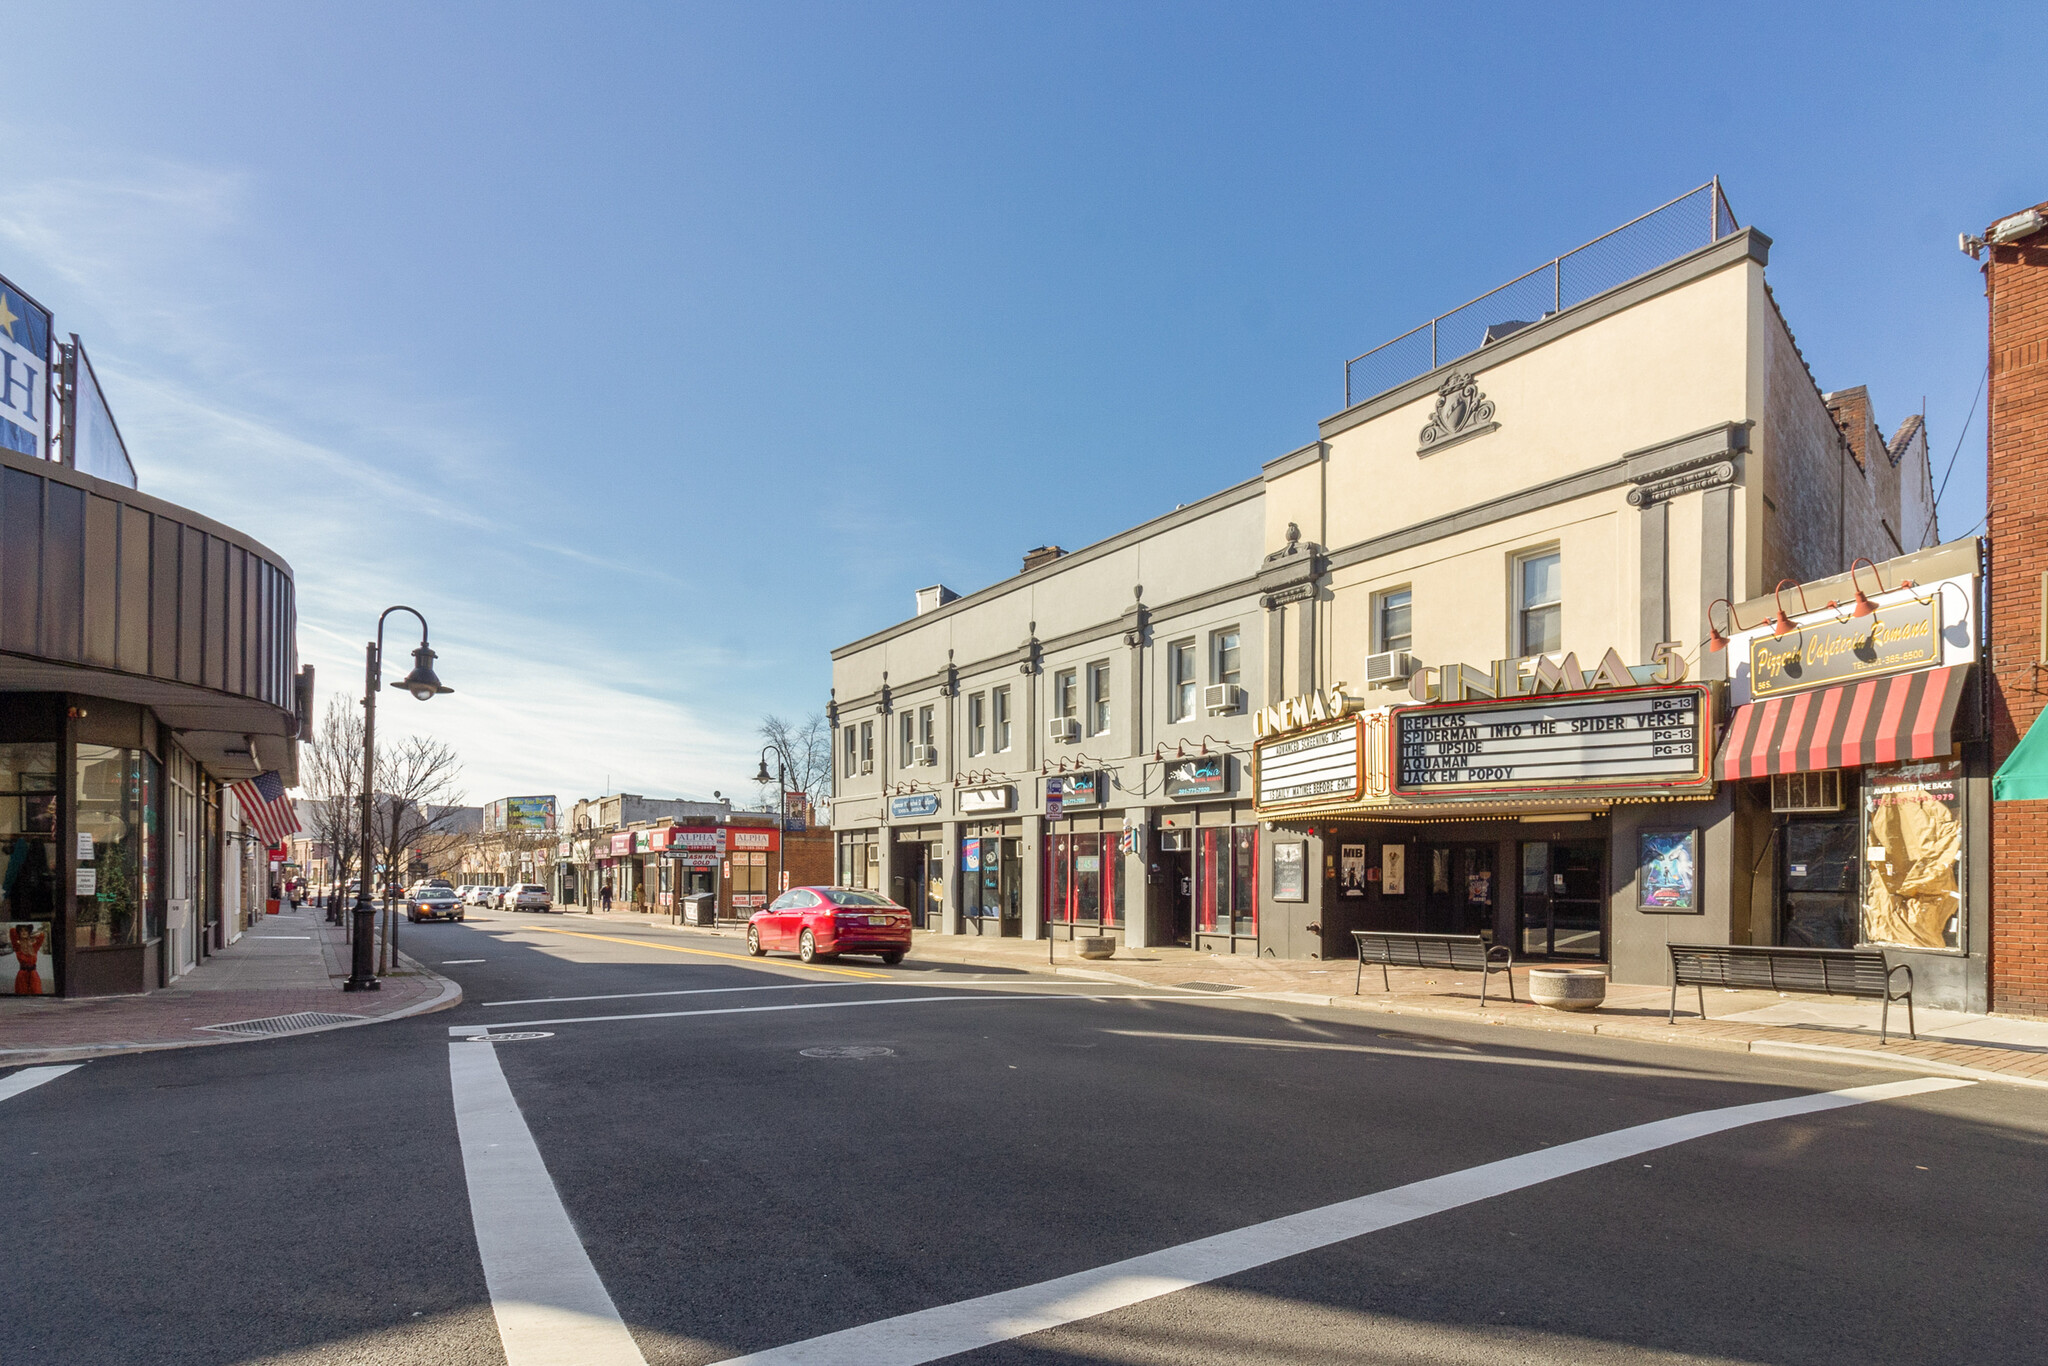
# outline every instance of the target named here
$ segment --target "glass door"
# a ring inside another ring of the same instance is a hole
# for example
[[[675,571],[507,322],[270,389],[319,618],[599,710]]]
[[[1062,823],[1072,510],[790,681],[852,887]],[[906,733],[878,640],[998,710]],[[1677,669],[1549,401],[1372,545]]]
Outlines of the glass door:
[[[1495,847],[1491,844],[1463,844],[1425,847],[1421,852],[1424,877],[1424,932],[1448,934],[1479,934],[1491,937],[1494,925],[1495,885]]]
[[[1604,958],[1605,846],[1603,841],[1565,842],[1529,841],[1520,846],[1519,953],[1525,956],[1599,959]]]

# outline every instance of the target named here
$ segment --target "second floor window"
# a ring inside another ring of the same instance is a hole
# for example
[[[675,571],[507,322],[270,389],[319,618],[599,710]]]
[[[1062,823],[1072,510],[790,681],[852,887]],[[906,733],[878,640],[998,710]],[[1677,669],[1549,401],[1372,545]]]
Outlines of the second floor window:
[[[985,754],[987,738],[986,711],[986,695],[978,693],[968,697],[968,750],[970,757]]]
[[[1088,731],[1093,735],[1105,735],[1110,731],[1111,715],[1110,692],[1110,670],[1107,660],[1087,666]]]
[[[1011,749],[1012,739],[1011,712],[1011,689],[1007,686],[993,690],[991,702],[992,709],[993,747],[996,752],[1007,752]]]
[[[1169,646],[1168,670],[1169,680],[1169,720],[1177,722],[1188,720],[1195,715],[1198,685],[1195,673],[1195,641],[1172,642]]]
[[[863,769],[871,769],[874,757],[874,722],[869,721],[861,723],[860,754]]]
[[[855,727],[848,725],[843,730],[843,758],[842,775],[848,777],[854,776],[857,771],[857,735]]]
[[[1241,642],[1239,629],[1233,627],[1211,634],[1211,655],[1212,683],[1236,685],[1241,684]]]
[[[913,751],[916,743],[915,734],[915,715],[906,709],[899,717],[899,767],[909,767],[913,762]]]
[[[1412,591],[1406,587],[1386,591],[1378,595],[1375,625],[1376,649],[1381,652],[1408,652],[1412,650]]]
[[[1515,626],[1517,655],[1526,656],[1555,652],[1561,648],[1561,554],[1555,550],[1522,556],[1516,563],[1515,583],[1517,598]]]
[[[935,748],[935,708],[928,705],[919,709],[919,738],[918,743],[929,750]]]
[[[1053,711],[1056,718],[1077,718],[1078,700],[1077,676],[1074,670],[1068,669],[1055,674],[1053,685]]]

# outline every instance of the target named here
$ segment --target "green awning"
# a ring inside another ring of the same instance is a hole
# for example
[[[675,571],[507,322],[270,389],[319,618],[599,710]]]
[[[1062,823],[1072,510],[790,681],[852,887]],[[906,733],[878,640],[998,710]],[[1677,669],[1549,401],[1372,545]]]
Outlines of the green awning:
[[[2048,800],[2048,728],[2038,717],[1993,776],[1993,800]]]

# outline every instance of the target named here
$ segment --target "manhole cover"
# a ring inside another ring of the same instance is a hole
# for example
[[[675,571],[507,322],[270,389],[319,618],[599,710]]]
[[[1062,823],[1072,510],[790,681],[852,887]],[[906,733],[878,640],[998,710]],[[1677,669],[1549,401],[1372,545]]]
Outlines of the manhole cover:
[[[809,1048],[800,1051],[802,1056],[823,1059],[861,1059],[894,1055],[894,1050],[888,1047],[873,1045],[846,1045],[842,1046],[825,1046]]]
[[[505,1042],[537,1040],[553,1037],[552,1032],[506,1032],[469,1035],[469,1041],[484,1042]]]

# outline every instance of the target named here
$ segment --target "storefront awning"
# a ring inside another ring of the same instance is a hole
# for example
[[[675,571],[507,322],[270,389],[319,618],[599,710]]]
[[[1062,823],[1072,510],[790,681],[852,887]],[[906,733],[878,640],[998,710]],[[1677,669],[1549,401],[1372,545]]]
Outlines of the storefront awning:
[[[2048,799],[2048,727],[2038,717],[1994,775],[1992,784],[1993,800],[2031,800]]]
[[[1944,756],[1953,749],[1952,728],[1968,665],[1954,665],[1867,680],[1775,698],[1739,707],[1731,721],[1719,755],[1719,776],[1723,781]]]

